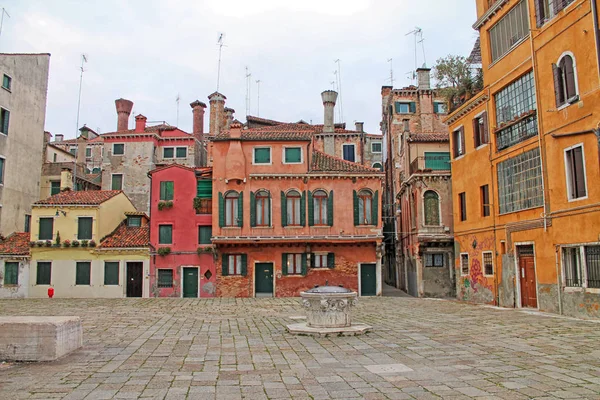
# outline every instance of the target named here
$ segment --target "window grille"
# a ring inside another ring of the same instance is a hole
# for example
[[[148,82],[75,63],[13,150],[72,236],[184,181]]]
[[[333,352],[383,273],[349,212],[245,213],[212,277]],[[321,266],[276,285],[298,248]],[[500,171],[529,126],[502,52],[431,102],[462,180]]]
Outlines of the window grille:
[[[600,246],[597,245],[593,246],[585,246],[585,259],[586,263],[587,283],[587,288],[600,288]]]
[[[500,151],[537,135],[538,131],[537,118],[535,114],[525,119],[496,132],[496,143],[497,151]]]
[[[493,261],[492,252],[484,252],[483,255],[484,275],[492,275],[494,274],[493,267]]]
[[[511,51],[513,47],[529,34],[529,25],[526,1],[521,1],[490,29],[489,33],[490,39],[492,63]]]
[[[464,275],[468,275],[469,273],[469,255],[467,254],[462,254],[460,255],[461,269],[461,274]]]
[[[537,110],[536,97],[533,75],[533,72],[531,71],[510,84],[494,95],[496,118],[497,124],[508,122],[532,110]]]
[[[497,168],[499,197],[499,213],[503,214],[536,207],[542,206],[543,200],[542,180],[540,154],[539,148],[534,149],[507,160],[498,164]]]

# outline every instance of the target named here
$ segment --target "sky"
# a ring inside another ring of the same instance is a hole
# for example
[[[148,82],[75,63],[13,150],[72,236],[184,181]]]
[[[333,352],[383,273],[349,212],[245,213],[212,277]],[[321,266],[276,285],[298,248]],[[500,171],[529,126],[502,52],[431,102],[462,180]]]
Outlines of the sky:
[[[478,35],[471,27],[476,18],[475,0],[311,0],[295,1],[269,0],[167,0],[114,0],[92,1],[70,0],[2,0],[0,4],[11,16],[4,18],[0,40],[0,53],[51,53],[46,122],[45,129],[72,139],[77,131],[77,116],[81,55],[86,54],[88,62],[84,64],[79,126],[84,124],[100,132],[116,131],[117,117],[113,100],[123,97],[135,102],[129,127],[133,127],[133,114],[144,114],[151,121],[163,121],[189,132],[193,129],[190,102],[198,100],[208,103],[207,96],[217,89],[219,34],[224,33],[219,89],[227,98],[226,106],[236,110],[235,118],[245,122],[247,85],[246,66],[250,74],[250,115],[288,122],[301,120],[323,123],[323,109],[320,94],[323,90],[340,89],[341,97],[336,107],[336,122],[345,121],[350,128],[357,121],[365,122],[365,131],[380,134],[381,86],[390,84],[390,65],[393,65],[394,87],[411,85],[410,72],[415,69],[415,36],[409,32],[422,28],[424,42],[418,45],[416,65],[434,66],[436,60],[449,54],[468,56]],[[208,108],[204,128],[208,131]]]

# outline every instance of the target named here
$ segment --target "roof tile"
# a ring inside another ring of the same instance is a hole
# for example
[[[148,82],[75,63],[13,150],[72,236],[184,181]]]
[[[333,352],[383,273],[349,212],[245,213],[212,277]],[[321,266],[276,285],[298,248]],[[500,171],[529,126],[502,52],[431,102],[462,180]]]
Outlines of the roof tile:
[[[150,244],[150,232],[147,217],[143,216],[144,221],[141,227],[132,227],[127,225],[127,219],[123,220],[116,229],[102,240],[99,247],[102,248],[131,248],[148,247]]]
[[[82,191],[77,191],[67,190],[42,200],[35,202],[34,205],[98,205],[123,192],[119,190],[104,190]]]
[[[438,133],[414,133],[409,136],[408,141],[413,142],[448,142],[449,138],[448,134]]]
[[[367,167],[360,164],[344,160],[327,154],[320,151],[314,150],[312,160],[310,173],[311,172],[340,173],[349,173],[372,174],[382,174],[382,172],[378,169]]]
[[[30,255],[30,250],[29,246],[30,240],[30,233],[22,232],[15,232],[8,236],[4,241],[0,242],[0,255]]]

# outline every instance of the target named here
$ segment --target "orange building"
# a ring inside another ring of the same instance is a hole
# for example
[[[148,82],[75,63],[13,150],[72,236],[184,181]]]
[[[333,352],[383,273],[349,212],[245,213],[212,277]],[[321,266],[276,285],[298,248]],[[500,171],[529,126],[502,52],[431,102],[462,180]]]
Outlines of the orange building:
[[[575,316],[600,317],[600,186],[594,184],[600,176],[599,164],[600,120],[597,113],[599,99],[599,43],[597,1],[593,0],[476,0],[478,19],[473,28],[480,30],[484,90],[448,115],[451,136],[456,269],[458,298],[465,300],[496,304],[509,307],[528,307]]]

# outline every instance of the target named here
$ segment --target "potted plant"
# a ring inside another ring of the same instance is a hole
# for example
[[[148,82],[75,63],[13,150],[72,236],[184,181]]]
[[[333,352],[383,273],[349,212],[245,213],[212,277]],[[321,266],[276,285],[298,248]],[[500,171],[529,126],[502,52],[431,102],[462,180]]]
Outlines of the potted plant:
[[[170,254],[171,250],[170,247],[160,247],[159,249],[158,247],[157,253],[162,256],[164,256]]]
[[[171,200],[167,200],[169,201],[159,201],[158,204],[158,210],[168,209],[173,207],[173,201]]]
[[[37,243],[37,246],[40,247],[44,247],[45,245],[45,241],[41,240],[40,239]]]
[[[36,246],[36,242],[34,241],[30,241],[30,247],[35,247]]]
[[[57,230],[57,233],[55,241],[55,247],[60,247],[61,241],[60,234]]]
[[[68,240],[63,241],[63,246],[66,247],[71,247],[71,241],[67,239]]]
[[[78,240],[73,240],[72,243],[72,247],[79,247],[80,243]]]
[[[52,241],[50,240],[46,240],[45,242],[45,246],[48,247],[52,247]]]
[[[90,240],[88,244],[90,248],[91,247],[96,247],[96,242],[94,240]]]
[[[89,241],[87,240],[82,240],[80,243],[81,247],[88,247]]]

